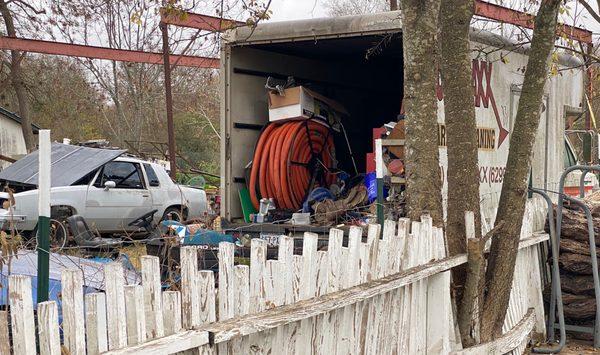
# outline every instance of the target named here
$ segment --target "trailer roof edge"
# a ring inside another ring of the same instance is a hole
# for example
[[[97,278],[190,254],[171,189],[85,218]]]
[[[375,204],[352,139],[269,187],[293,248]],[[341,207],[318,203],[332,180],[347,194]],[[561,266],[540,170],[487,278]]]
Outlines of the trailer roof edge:
[[[382,35],[392,33],[400,33],[402,30],[401,11],[389,11],[379,13],[308,19],[259,23],[255,28],[249,27],[240,27],[228,31],[222,36],[225,43],[234,46],[241,46],[293,41],[297,42],[302,41],[331,39],[367,35]],[[470,38],[475,42],[527,55],[529,45],[522,45],[515,41],[501,36],[488,31],[471,27]],[[582,65],[582,60],[573,54],[562,52],[559,58],[560,64],[569,67],[576,67]]]

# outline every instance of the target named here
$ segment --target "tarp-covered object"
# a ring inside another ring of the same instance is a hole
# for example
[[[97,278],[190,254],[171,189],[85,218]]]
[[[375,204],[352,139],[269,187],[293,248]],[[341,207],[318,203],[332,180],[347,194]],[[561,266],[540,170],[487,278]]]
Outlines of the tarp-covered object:
[[[61,272],[67,269],[77,269],[82,271],[84,292],[96,292],[105,290],[105,282],[104,269],[105,263],[93,260],[50,252],[49,255],[49,300],[57,301],[60,308],[61,304]],[[37,263],[38,257],[36,251],[26,250],[18,250],[17,254],[10,262],[10,268],[7,261],[2,265],[0,276],[0,284],[5,286],[8,285],[8,279],[9,275],[23,275],[31,277],[32,289],[32,297],[34,308],[37,308],[37,282],[38,268]],[[141,277],[134,271],[124,268],[125,284],[131,285],[140,283]],[[0,307],[8,304],[8,287],[0,287]]]
[[[57,143],[52,143],[51,150],[51,187],[65,186],[69,186],[99,167],[123,154],[126,150],[116,150],[92,148],[72,145],[68,145]],[[38,156],[38,150],[29,154],[6,168],[0,172],[0,180],[28,185],[38,185],[38,169],[39,165]]]

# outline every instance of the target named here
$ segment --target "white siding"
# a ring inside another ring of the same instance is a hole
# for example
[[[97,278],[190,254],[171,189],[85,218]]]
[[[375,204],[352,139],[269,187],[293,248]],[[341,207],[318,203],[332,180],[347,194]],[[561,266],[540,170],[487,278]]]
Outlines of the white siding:
[[[0,154],[11,157],[17,155],[22,155],[27,153],[24,139],[21,127],[21,125],[13,120],[0,115]],[[0,160],[0,168],[6,167],[10,163]]]
[[[565,106],[581,107],[583,93],[583,71],[579,69],[562,70],[559,75],[550,77],[546,85],[544,103],[546,110],[542,114],[532,157],[533,183],[535,187],[557,191],[560,175],[564,168],[563,163]],[[478,43],[472,42],[472,46],[475,50],[473,56],[482,61],[492,65],[491,76],[492,93],[495,100],[498,114],[502,125],[511,132],[515,117],[527,58],[524,54],[502,50],[492,51],[493,47]],[[479,128],[490,128],[495,130],[496,143],[493,150],[479,150],[480,179],[480,192],[483,211],[487,219],[494,220],[503,180],[489,171],[492,169],[496,172],[505,168],[509,149],[510,133],[504,142],[499,145],[499,129],[491,102],[487,108],[482,104],[476,108],[477,124]],[[440,149],[440,161],[445,171],[447,166],[447,152],[445,147]],[[443,101],[438,103],[438,121],[443,123]],[[444,177],[444,197],[446,197],[447,182]],[[483,81],[485,89],[487,77]],[[481,55],[486,52],[493,52],[487,55]]]

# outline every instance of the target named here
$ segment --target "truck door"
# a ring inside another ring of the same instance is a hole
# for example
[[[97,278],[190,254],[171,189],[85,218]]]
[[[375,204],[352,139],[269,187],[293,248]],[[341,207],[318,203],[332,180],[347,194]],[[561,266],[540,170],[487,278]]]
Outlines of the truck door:
[[[91,228],[95,227],[101,231],[113,231],[117,232],[132,229],[126,225],[134,219],[152,210],[152,198],[143,175],[140,164],[136,162],[120,161],[113,161],[104,165],[93,184],[88,189],[86,204],[86,219]],[[115,187],[106,187],[107,182],[113,182]]]

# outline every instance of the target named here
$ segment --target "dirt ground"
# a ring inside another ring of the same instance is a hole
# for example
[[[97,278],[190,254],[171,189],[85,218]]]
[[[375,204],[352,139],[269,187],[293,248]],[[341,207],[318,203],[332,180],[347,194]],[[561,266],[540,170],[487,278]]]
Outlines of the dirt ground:
[[[564,349],[558,354],[565,355],[589,355],[593,354],[596,355],[600,354],[600,349],[593,347],[593,342],[584,340],[574,339],[567,334],[567,342]],[[533,354],[530,346],[525,350],[524,354],[528,355]]]
[[[593,343],[590,341],[580,340],[569,338],[565,347],[560,354],[577,355],[600,354],[600,349],[593,347]]]

